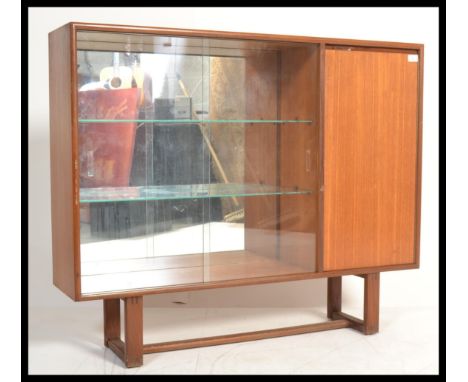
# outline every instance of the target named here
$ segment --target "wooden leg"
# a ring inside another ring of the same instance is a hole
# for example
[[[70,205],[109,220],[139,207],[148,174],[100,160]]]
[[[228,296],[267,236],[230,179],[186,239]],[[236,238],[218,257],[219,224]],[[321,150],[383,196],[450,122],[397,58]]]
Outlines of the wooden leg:
[[[342,306],[342,277],[328,277],[327,296],[327,315],[329,318],[333,318],[333,313],[337,312],[341,312]]]
[[[380,273],[374,273],[365,275],[364,298],[364,325],[363,332],[367,335],[377,333],[379,330],[379,295]]]
[[[373,274],[356,275],[363,278],[364,278],[364,318],[363,320],[342,312],[341,295],[342,286],[341,281],[341,277],[331,278],[328,279],[328,298],[327,311],[328,317],[334,320],[344,319],[349,321],[351,328],[358,330],[367,335],[378,333],[379,327],[379,287],[380,273],[371,273]]]
[[[124,350],[125,363],[127,367],[137,367],[143,365],[143,299],[141,295],[136,297],[129,297],[124,299],[125,307],[125,352]]]
[[[104,316],[104,345],[109,348],[109,340],[119,340],[121,327],[120,320],[120,299],[110,299],[108,300],[103,300]]]

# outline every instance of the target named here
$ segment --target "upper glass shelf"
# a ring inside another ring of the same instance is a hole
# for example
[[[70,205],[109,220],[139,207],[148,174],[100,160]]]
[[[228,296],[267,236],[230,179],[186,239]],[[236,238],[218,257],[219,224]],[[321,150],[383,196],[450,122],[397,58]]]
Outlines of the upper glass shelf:
[[[129,187],[116,187],[80,188],[80,203],[87,203],[118,202],[127,201],[167,200],[182,199],[195,199],[221,197],[239,197],[256,196],[279,195],[292,195],[309,194],[313,191],[259,184],[216,183],[212,184],[175,185],[153,186]]]
[[[312,120],[260,120],[256,119],[242,120],[214,120],[206,119],[208,120],[192,119],[160,119],[156,120],[140,119],[79,119],[79,123],[145,123],[168,124],[193,124],[197,123],[204,124],[230,124],[249,123],[264,124],[268,124],[295,123],[312,123]]]

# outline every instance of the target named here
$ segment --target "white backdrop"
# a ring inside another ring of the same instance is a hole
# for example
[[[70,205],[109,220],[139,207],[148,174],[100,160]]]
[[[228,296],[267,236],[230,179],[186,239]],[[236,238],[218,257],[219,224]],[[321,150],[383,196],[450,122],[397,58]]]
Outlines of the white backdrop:
[[[73,302],[52,285],[50,202],[48,73],[48,33],[66,23],[72,21],[249,32],[423,43],[425,47],[424,92],[421,251],[421,268],[417,270],[387,272],[381,274],[381,305],[387,307],[405,307],[410,306],[433,307],[438,305],[438,146],[438,10],[433,8],[348,8],[333,9],[329,8],[138,8],[29,8],[29,137],[29,306],[67,306]],[[145,306],[168,306],[174,301],[185,301],[188,307],[218,306],[295,307],[324,306],[326,301],[326,279],[152,296],[145,298]],[[345,306],[360,306],[362,302],[362,279],[345,276],[343,296]],[[85,302],[88,306],[99,302]]]

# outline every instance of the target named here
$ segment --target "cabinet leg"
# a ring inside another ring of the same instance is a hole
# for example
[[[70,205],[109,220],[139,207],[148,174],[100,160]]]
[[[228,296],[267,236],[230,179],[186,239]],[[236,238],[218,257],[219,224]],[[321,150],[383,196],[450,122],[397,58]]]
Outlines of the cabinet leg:
[[[136,297],[129,297],[124,299],[125,311],[125,348],[124,355],[125,359],[124,361],[127,367],[137,367],[143,364],[143,296],[138,296]]]
[[[364,290],[364,326],[363,331],[365,335],[377,333],[379,330],[379,301],[380,279],[380,273],[373,273],[371,274],[366,274],[364,277],[365,281]]]
[[[342,277],[329,277],[327,283],[328,281],[327,288],[327,314],[328,318],[333,318],[333,313],[337,312],[341,312],[342,306]]]
[[[345,313],[341,311],[342,307],[341,295],[342,291],[342,282],[341,277],[328,278],[328,288],[327,311],[327,316],[333,320],[345,319],[350,323],[350,327],[360,331],[364,334],[368,335],[377,333],[379,329],[379,311],[380,273],[373,273],[371,274],[357,275],[360,277],[364,278],[364,315],[363,319],[360,319]]]
[[[104,316],[104,345],[109,348],[109,340],[119,340],[120,338],[121,323],[120,322],[120,299],[111,299],[107,300],[103,300]]]

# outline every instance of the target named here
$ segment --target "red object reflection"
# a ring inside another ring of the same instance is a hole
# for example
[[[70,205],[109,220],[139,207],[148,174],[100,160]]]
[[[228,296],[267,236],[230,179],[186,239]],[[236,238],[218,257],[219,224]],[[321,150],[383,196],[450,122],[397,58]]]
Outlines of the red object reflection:
[[[102,123],[92,122],[79,124],[80,181],[80,187],[123,187],[129,185],[137,122],[108,122]],[[128,89],[118,89],[110,90],[102,89],[78,92],[79,107],[79,119],[120,120],[135,120],[138,115],[139,88],[130,88]]]

